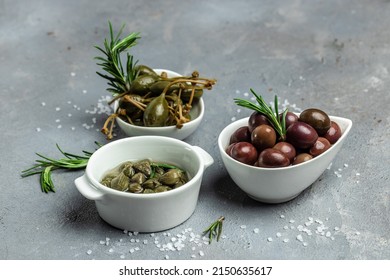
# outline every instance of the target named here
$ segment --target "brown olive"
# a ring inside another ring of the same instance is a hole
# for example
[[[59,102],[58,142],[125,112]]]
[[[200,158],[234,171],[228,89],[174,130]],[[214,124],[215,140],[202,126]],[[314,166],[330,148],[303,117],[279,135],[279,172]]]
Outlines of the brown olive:
[[[301,149],[305,149],[309,148],[314,144],[318,137],[318,135],[315,129],[305,122],[298,121],[290,125],[286,131],[286,141],[290,143],[296,148]]]
[[[248,126],[244,126],[239,128],[231,135],[230,139],[229,144],[240,142],[250,142],[251,136],[249,131]]]
[[[235,159],[243,163],[247,164],[252,165],[256,162],[258,155],[258,153],[256,149],[251,143],[245,142],[239,142],[235,144],[234,144],[231,150],[231,156]]]
[[[276,167],[284,167],[290,165],[290,162],[286,155],[280,151],[272,148],[267,148],[260,153],[256,166],[263,167],[273,168]]]
[[[330,148],[331,146],[330,142],[327,139],[323,137],[318,137],[317,141],[315,143],[310,149],[310,154],[314,157],[315,157],[321,154]]]
[[[328,115],[324,112],[321,110],[313,108],[309,109],[307,109],[302,112],[299,117],[299,121],[305,122],[306,123],[313,127],[317,132],[319,136],[323,136],[328,130],[330,127],[330,119]]]
[[[273,149],[279,150],[280,151],[286,155],[290,161],[291,162],[293,161],[296,155],[296,150],[294,147],[294,146],[287,142],[279,142],[274,145]]]
[[[325,133],[324,137],[332,144],[336,143],[337,141],[341,136],[342,135],[341,130],[339,126],[336,122],[332,121],[331,120],[331,125],[327,132]]]
[[[313,157],[313,156],[307,153],[300,153],[302,154],[298,154],[295,158],[292,164],[292,165],[296,165],[307,161],[312,159]]]
[[[251,136],[251,142],[256,148],[259,152],[267,148],[270,148],[274,146],[276,142],[276,132],[271,126],[264,124],[258,126],[252,131]]]
[[[248,122],[248,128],[250,133],[258,126],[263,124],[270,125],[271,125],[267,117],[261,113],[256,111],[250,115]]]

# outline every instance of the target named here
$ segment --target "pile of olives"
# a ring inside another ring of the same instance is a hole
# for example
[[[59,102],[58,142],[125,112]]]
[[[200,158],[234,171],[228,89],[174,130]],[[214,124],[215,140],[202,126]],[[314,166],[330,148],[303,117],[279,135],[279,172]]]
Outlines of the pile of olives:
[[[165,192],[179,187],[187,183],[189,179],[186,172],[174,165],[158,162],[154,162],[147,159],[134,162],[127,161],[114,168],[106,173],[101,180],[100,183],[108,187],[119,191],[143,194]]]
[[[278,135],[266,116],[256,111],[252,113],[249,118],[247,126],[240,127],[231,135],[229,145],[226,150],[227,154],[233,158],[245,164],[261,167],[273,168],[299,164],[309,160],[323,153],[331,147],[340,138],[342,133],[339,125],[335,122],[330,120],[329,116],[321,110],[314,108],[304,110],[299,116],[288,111],[285,115],[285,135]],[[283,114],[279,114],[279,120],[282,121]]]

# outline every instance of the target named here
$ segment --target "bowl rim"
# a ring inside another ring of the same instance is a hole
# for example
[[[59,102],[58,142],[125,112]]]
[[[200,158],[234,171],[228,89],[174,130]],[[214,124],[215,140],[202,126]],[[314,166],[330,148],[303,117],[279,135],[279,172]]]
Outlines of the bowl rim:
[[[203,161],[200,155],[193,149],[191,145],[185,142],[171,137],[150,135],[146,135],[144,136],[140,136],[128,137],[113,141],[103,146],[94,152],[90,158],[88,163],[85,172],[87,178],[91,185],[91,187],[103,192],[103,194],[108,194],[123,197],[148,200],[160,197],[171,196],[183,192],[187,189],[192,187],[195,181],[199,180],[202,175],[204,170]],[[89,162],[93,162],[94,159],[101,153],[109,151],[113,146],[118,145],[129,145],[128,142],[130,143],[136,141],[142,142],[148,139],[151,139],[157,143],[161,143],[161,141],[169,142],[174,145],[190,151],[195,154],[198,159],[199,165],[196,173],[192,176],[188,182],[177,188],[165,192],[155,193],[142,194],[138,194],[116,190],[103,185],[96,178],[91,175],[91,166]]]
[[[261,170],[269,172],[277,172],[283,170],[296,169],[301,168],[308,164],[312,163],[319,160],[327,154],[331,152],[334,148],[343,142],[349,133],[352,127],[352,120],[346,118],[335,116],[329,116],[332,122],[338,120],[346,123],[346,127],[341,136],[336,143],[335,143],[327,150],[321,154],[308,161],[295,165],[291,165],[283,167],[276,167],[274,168],[253,166],[248,164],[245,164],[233,158],[226,153],[226,148],[228,147],[223,147],[222,143],[223,139],[222,138],[223,134],[225,134],[228,129],[241,123],[248,122],[249,117],[242,118],[231,123],[224,127],[224,128],[220,133],[218,137],[218,145],[220,152],[222,156],[239,165],[245,167],[255,170]],[[299,116],[299,113],[293,113]]]
[[[176,128],[175,124],[170,126],[152,127],[140,126],[131,124],[123,120],[119,117],[116,117],[116,121],[122,125],[128,126],[128,127],[136,129],[141,129],[147,131],[158,131],[156,130],[164,131],[168,131]],[[205,108],[204,107],[204,102],[202,97],[200,97],[198,102],[193,102],[193,107],[198,106],[199,108],[199,114],[195,117],[197,118],[192,119],[188,122],[183,124],[183,127],[179,129],[181,129],[185,128],[185,127],[197,122],[201,121],[204,115]],[[164,72],[165,72],[169,75],[171,75],[174,77],[180,77],[184,75],[178,73],[171,70],[158,68],[153,68],[154,71],[158,74]],[[119,102],[120,101],[116,100],[113,107],[114,112],[116,111],[118,106]]]

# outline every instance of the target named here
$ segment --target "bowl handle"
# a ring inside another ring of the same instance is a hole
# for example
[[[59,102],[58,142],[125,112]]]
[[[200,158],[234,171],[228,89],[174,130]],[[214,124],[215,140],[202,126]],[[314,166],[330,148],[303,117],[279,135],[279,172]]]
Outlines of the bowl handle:
[[[211,155],[204,150],[198,146],[192,146],[192,147],[196,153],[198,153],[200,155],[204,162],[205,169],[214,163],[214,160]]]
[[[80,177],[75,180],[75,184],[78,190],[82,195],[88,199],[96,201],[97,200],[102,200],[104,196],[104,194],[102,193],[91,185],[91,184],[88,180],[85,174],[84,175]]]

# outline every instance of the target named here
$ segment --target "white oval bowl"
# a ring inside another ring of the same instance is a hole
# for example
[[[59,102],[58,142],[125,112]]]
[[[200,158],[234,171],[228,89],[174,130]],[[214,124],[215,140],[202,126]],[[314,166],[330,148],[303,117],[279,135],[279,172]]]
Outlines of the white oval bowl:
[[[89,160],[84,175],[75,180],[75,184],[80,193],[88,199],[94,200],[100,217],[108,223],[115,227],[126,230],[140,232],[155,232],[165,230],[181,224],[191,216],[195,209],[197,202],[204,170],[214,162],[212,157],[200,147],[190,145],[180,140],[159,136],[139,136],[113,141],[98,149]],[[137,194],[119,191],[105,186],[99,182],[107,171],[126,161],[138,160],[149,159],[174,164],[187,171],[191,180],[179,188],[165,192],[152,194]]]
[[[352,126],[352,121],[345,118],[330,116],[331,120],[337,122],[342,131],[342,136],[332,147],[322,154],[306,162],[297,165],[277,168],[265,168],[252,166],[244,164],[232,158],[226,153],[226,149],[229,145],[230,137],[237,129],[243,126],[247,126],[249,117],[238,120],[225,127],[220,134],[218,140],[218,144],[221,156],[226,169],[235,184],[249,196],[258,201],[268,203],[280,203],[288,201],[296,197],[304,190],[317,180],[330,164],[333,160],[341,148]]]
[[[201,97],[198,102],[194,102],[190,112],[191,121],[184,123],[182,128],[177,128],[176,126],[154,127],[149,127],[133,125],[125,121],[118,117],[116,120],[118,124],[121,129],[126,135],[131,136],[153,135],[171,137],[177,139],[182,140],[186,138],[194,132],[199,126],[204,116],[204,102]],[[179,77],[183,75],[181,75],[175,72],[169,70],[161,69],[152,69],[159,75],[163,72],[167,73],[168,77]],[[114,112],[116,112],[119,103],[115,101],[114,106]]]

